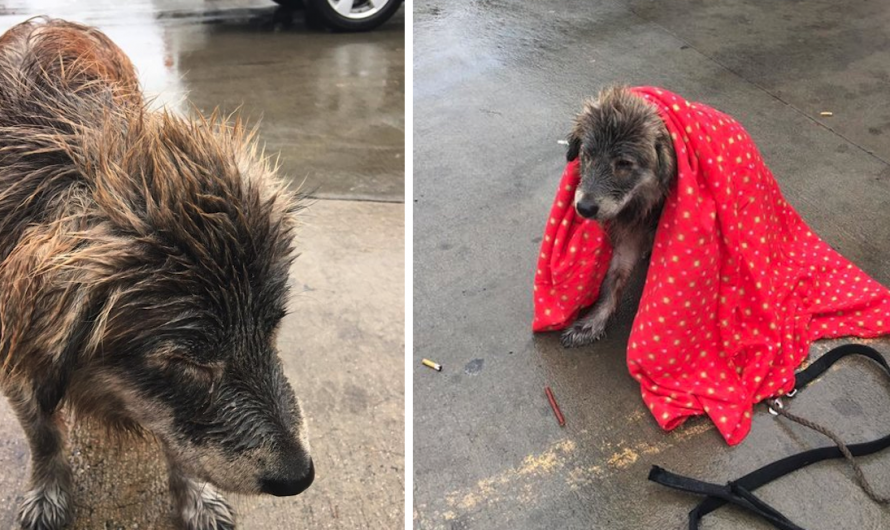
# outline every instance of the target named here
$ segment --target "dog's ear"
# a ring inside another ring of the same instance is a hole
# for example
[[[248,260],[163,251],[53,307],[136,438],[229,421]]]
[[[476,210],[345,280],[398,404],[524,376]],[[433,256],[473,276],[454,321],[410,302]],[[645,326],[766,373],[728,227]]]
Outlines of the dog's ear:
[[[676,157],[672,143],[671,137],[667,130],[662,125],[662,129],[656,137],[655,146],[657,161],[656,171],[659,181],[664,185],[669,185],[673,179],[676,169]]]
[[[593,125],[597,111],[600,111],[601,105],[600,101],[595,99],[589,99],[584,102],[583,108],[580,113],[575,116],[572,130],[567,137],[568,145],[568,150],[566,156],[568,162],[576,160],[580,155],[582,144],[582,139],[585,135],[585,130],[589,131],[594,129]]]
[[[568,162],[576,160],[580,154],[581,144],[581,134],[577,125],[567,137],[568,145],[568,149],[566,154],[566,158]]]

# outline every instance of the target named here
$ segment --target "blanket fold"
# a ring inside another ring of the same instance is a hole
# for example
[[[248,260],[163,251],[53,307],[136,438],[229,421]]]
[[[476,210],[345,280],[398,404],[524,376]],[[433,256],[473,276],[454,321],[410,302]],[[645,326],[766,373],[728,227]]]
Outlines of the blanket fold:
[[[789,391],[794,386],[794,372],[807,355],[812,340],[846,336],[869,338],[890,333],[890,292],[823,242],[788,204],[750,137],[735,119],[701,103],[693,103],[661,88],[639,87],[631,90],[655,106],[672,136],[679,174],[659,221],[644,290],[628,342],[627,363],[631,375],[640,383],[643,400],[664,430],[674,429],[692,415],[708,414],[730,446],[739,443],[750,430],[753,404]],[[612,253],[607,238],[599,224],[576,215],[573,206],[574,191],[580,178],[577,161],[567,164],[545,231],[534,284],[534,331],[560,330],[574,320],[581,309],[595,302]]]

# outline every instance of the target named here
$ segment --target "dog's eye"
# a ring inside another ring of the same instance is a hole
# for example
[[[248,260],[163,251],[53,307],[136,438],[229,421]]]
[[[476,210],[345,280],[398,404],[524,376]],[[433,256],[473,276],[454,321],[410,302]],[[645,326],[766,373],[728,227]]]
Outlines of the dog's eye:
[[[191,379],[196,380],[204,384],[214,385],[220,378],[222,370],[222,366],[218,364],[211,365],[196,363],[188,360],[180,359],[174,363],[182,373],[189,375]]]
[[[616,170],[631,170],[634,164],[631,160],[627,159],[619,159],[614,162]]]
[[[197,360],[185,354],[174,354],[166,357],[166,367],[202,380],[212,381],[218,378],[222,370],[223,364],[218,361],[209,361]]]

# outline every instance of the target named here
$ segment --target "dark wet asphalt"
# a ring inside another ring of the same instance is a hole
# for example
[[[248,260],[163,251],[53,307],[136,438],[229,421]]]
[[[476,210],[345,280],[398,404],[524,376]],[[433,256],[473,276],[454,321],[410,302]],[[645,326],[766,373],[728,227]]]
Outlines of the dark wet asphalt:
[[[371,33],[337,34],[307,29],[300,13],[290,17],[279,12],[270,0],[169,0],[116,2],[109,0],[90,1],[44,0],[6,3],[0,11],[2,29],[40,13],[99,26],[133,59],[146,93],[164,104],[177,104],[187,95],[190,102],[207,113],[217,107],[226,112],[239,111],[254,122],[261,120],[261,137],[271,152],[282,152],[282,169],[315,196],[401,202],[404,197],[404,16],[401,12],[386,25]]]
[[[230,113],[240,105],[248,117],[264,116],[259,135],[271,152],[281,151],[282,171],[318,199],[303,215],[298,239],[301,255],[292,268],[295,296],[278,341],[286,372],[307,414],[317,475],[312,487],[297,498],[228,496],[236,511],[239,529],[320,528],[398,528],[404,521],[404,14],[400,13],[382,29],[366,34],[333,34],[307,29],[298,13],[291,24],[282,24],[272,3],[260,0],[226,0],[90,1],[44,0],[6,3],[0,8],[0,32],[32,15],[45,14],[99,26],[131,56],[147,94],[157,97],[155,105],[186,106],[181,100],[186,93],[194,105],[206,111],[218,106]],[[153,442],[132,442],[116,448],[95,425],[81,424],[73,430],[69,453],[75,469],[77,530],[138,528],[157,530],[171,528],[164,467]],[[0,529],[12,528],[16,509],[27,487],[29,452],[22,432],[4,398],[0,401]]]
[[[751,435],[739,447],[729,449],[708,422],[694,421],[668,435],[660,431],[641,402],[637,384],[628,376],[623,355],[633,311],[626,303],[611,336],[593,347],[565,352],[554,335],[531,336],[531,283],[544,220],[564,163],[563,139],[582,98],[613,82],[660,85],[733,114],[748,128],[790,201],[820,235],[885,285],[890,283],[890,65],[890,8],[885,2],[672,1],[670,9],[655,1],[489,1],[426,1],[415,10],[414,397],[414,527],[420,529],[682,529],[695,499],[649,484],[645,478],[652,464],[720,483],[787,454],[827,442],[820,436],[777,420],[758,407]],[[763,498],[807,529],[890,529],[890,513],[866,499],[842,463],[820,464],[762,489]],[[885,435],[890,416],[886,381],[871,367],[852,361],[818,381],[794,403],[794,411],[831,425],[851,441]],[[725,509],[707,519],[704,529],[768,529],[739,511]],[[866,472],[881,491],[890,491],[890,453],[863,459]],[[568,423],[558,428],[542,390],[551,385]],[[418,363],[425,356],[444,365],[437,373]],[[829,347],[823,342],[813,347],[813,357]],[[875,344],[890,355],[890,343]],[[639,281],[628,297],[639,296]]]

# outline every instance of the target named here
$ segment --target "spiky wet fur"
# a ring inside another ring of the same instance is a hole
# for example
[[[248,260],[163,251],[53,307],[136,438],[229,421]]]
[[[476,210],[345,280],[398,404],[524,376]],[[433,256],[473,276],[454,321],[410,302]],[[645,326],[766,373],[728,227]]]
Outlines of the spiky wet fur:
[[[231,512],[212,488],[199,490],[206,481],[233,492],[258,493],[271,481],[311,481],[312,469],[302,412],[277,358],[274,336],[285,309],[298,199],[286,190],[242,123],[217,116],[191,118],[146,108],[131,63],[119,48],[96,29],[42,17],[17,25],[0,38],[0,384],[26,433],[32,453],[31,488],[19,513],[23,529],[62,529],[71,519],[71,470],[65,458],[63,405],[77,413],[94,415],[114,430],[149,434],[157,438],[167,455],[176,505],[188,529],[232,528]]]
[[[655,230],[665,200],[676,178],[676,157],[669,133],[654,107],[624,87],[611,87],[602,91],[597,98],[586,101],[569,136],[568,161],[580,158],[581,180],[576,192],[575,205],[580,215],[585,208],[579,208],[579,201],[595,208],[594,218],[603,224],[613,249],[613,254],[597,301],[587,315],[574,323],[564,331],[561,340],[563,347],[576,347],[590,344],[603,336],[610,320],[616,311],[627,281],[641,258],[651,247]],[[630,166],[620,166],[618,161],[631,161]]]

